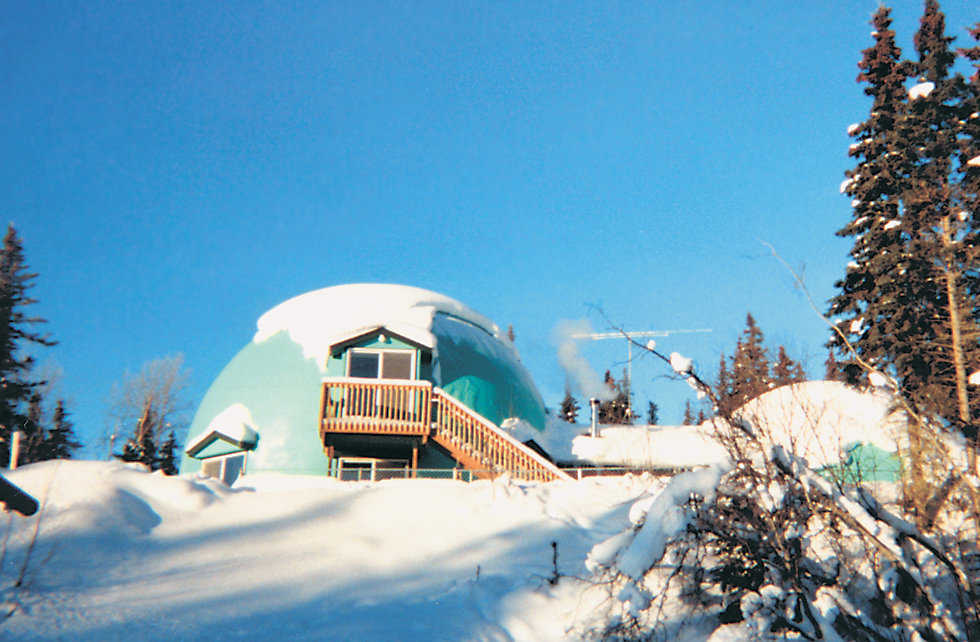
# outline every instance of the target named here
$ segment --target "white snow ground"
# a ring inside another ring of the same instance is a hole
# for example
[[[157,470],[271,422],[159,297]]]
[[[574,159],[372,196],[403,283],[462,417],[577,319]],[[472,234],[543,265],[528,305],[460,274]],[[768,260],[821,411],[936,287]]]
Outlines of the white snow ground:
[[[604,594],[571,576],[588,577],[584,562],[593,545],[629,527],[629,508],[637,497],[664,484],[649,477],[598,478],[540,485],[503,481],[467,483],[444,480],[396,480],[374,483],[347,483],[321,478],[257,476],[243,478],[234,490],[208,480],[169,478],[117,463],[63,461],[30,465],[9,473],[9,479],[45,502],[36,546],[30,556],[22,589],[13,589],[37,519],[11,515],[3,530],[10,535],[0,567],[3,607],[0,616],[13,612],[0,626],[0,638],[16,640],[166,640],[200,638],[246,640],[574,640],[570,626],[587,620]],[[552,540],[558,543],[558,569],[566,577],[552,587]]]

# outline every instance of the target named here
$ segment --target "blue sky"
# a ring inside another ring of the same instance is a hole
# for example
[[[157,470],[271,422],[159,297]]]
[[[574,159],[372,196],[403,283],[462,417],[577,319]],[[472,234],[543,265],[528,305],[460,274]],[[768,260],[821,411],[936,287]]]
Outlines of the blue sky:
[[[848,200],[837,191],[848,162],[846,126],[865,117],[869,105],[855,81],[860,51],[871,44],[869,20],[878,3],[697,2],[697,3],[553,2],[516,3],[290,2],[20,3],[0,23],[0,140],[0,210],[19,230],[38,283],[32,292],[59,345],[38,356],[64,370],[59,385],[87,442],[102,430],[111,384],[150,359],[181,352],[193,374],[188,399],[194,405],[223,366],[252,336],[258,315],[286,298],[327,285],[367,281],[407,283],[449,294],[515,331],[518,347],[548,403],[560,401],[565,380],[555,356],[553,329],[560,319],[590,318],[597,330],[607,329],[592,305],[628,329],[713,328],[709,335],[679,335],[660,341],[662,350],[685,352],[713,376],[720,353],[730,352],[750,310],[773,346],[783,344],[818,377],[823,373],[825,330],[763,240],[799,270],[821,307],[844,268],[849,244],[833,235],[849,216]],[[634,363],[637,406],[656,399],[665,422],[678,421],[688,389],[647,358]],[[972,1],[943,2],[949,32],[965,44],[965,27],[980,19]],[[626,346],[606,341],[583,349],[596,370],[622,370]],[[900,44],[909,51],[922,4],[901,1],[893,11]]]

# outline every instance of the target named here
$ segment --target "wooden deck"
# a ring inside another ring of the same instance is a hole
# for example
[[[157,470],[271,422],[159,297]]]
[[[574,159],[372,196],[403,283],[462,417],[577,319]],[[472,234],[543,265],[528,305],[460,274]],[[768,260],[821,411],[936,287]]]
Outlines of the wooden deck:
[[[517,478],[539,481],[568,480],[573,479],[552,463],[520,442],[491,422],[427,381],[389,380],[342,378],[325,378],[323,382],[319,428],[322,444],[329,434],[397,435],[421,437],[423,443],[430,437],[464,467],[480,477],[491,478],[506,472]]]
[[[378,379],[328,378],[323,381],[321,400],[320,424],[321,439],[325,433],[390,434],[428,436],[431,431],[431,410],[432,384],[426,381],[395,381],[379,383]]]

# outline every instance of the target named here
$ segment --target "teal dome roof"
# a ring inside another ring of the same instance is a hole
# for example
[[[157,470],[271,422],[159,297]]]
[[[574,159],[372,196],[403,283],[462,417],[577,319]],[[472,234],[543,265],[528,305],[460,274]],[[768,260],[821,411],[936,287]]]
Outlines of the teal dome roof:
[[[359,337],[384,332],[427,354],[424,366],[418,369],[417,378],[426,379],[497,425],[507,418],[519,417],[541,431],[545,424],[544,407],[540,395],[511,342],[503,337],[493,322],[459,302],[434,292],[404,285],[356,284],[324,288],[290,299],[261,316],[255,336],[222,370],[203,398],[192,422],[180,472],[197,472],[201,458],[247,449],[247,471],[304,474],[326,474],[327,464],[318,430],[322,378],[344,374],[335,363],[336,347]]]

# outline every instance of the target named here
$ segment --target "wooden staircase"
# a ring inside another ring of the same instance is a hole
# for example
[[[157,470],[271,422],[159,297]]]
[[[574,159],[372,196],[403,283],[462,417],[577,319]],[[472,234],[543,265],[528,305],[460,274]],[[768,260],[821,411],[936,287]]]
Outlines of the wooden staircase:
[[[430,438],[444,449],[457,461],[477,477],[490,478],[506,473],[516,478],[538,481],[571,480],[570,476],[544,457],[517,440],[484,417],[470,409],[439,388],[426,381],[370,380],[347,378],[324,378],[323,383],[319,429],[322,444],[328,433],[391,435],[413,435],[422,437],[423,442]]]
[[[506,471],[517,478],[539,481],[572,480],[568,474],[488,420],[459,402],[437,387],[432,390],[436,409],[431,438],[443,447],[466,468],[474,471],[477,476],[491,478]]]

